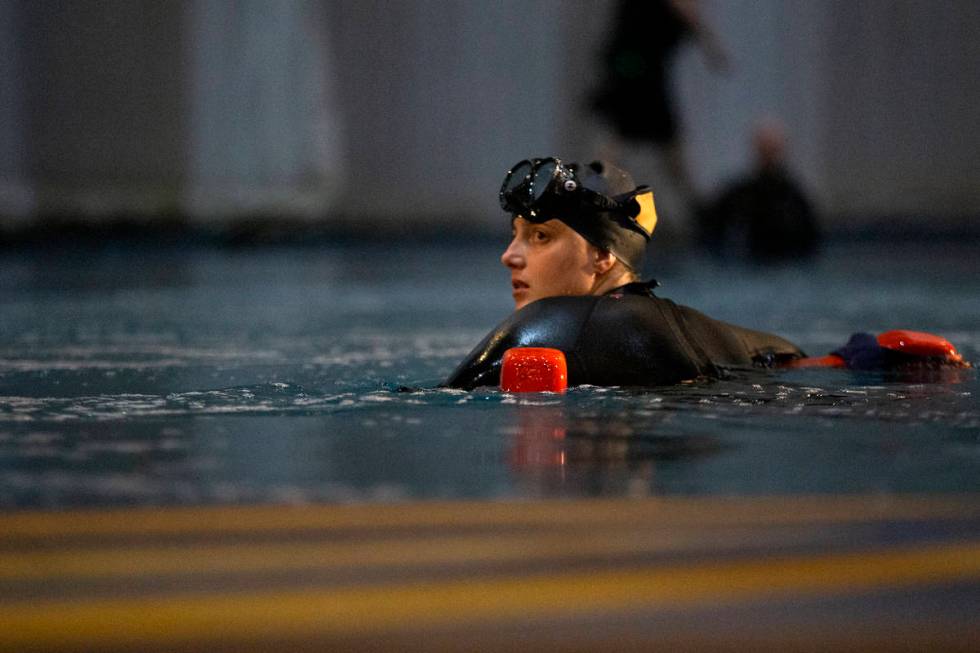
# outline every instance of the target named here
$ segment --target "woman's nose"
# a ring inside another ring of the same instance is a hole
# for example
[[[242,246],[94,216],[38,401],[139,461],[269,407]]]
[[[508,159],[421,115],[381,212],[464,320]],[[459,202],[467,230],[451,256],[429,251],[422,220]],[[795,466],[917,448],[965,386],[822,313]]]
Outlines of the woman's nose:
[[[519,268],[523,267],[525,263],[523,253],[517,238],[514,238],[501,256],[501,260],[502,264],[509,268]]]

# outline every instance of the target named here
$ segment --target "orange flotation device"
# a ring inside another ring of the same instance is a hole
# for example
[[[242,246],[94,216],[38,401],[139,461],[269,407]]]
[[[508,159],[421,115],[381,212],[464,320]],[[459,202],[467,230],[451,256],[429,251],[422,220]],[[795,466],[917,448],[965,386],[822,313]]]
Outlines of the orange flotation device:
[[[509,348],[503,355],[500,383],[501,390],[514,393],[539,392],[564,392],[568,385],[566,357],[559,349],[535,347]]]
[[[962,356],[948,340],[935,334],[909,330],[892,330],[874,337],[869,334],[854,334],[847,345],[826,356],[801,358],[787,362],[782,367],[794,368],[811,367],[837,367],[853,369],[886,369],[897,364],[920,362],[924,362],[957,367],[971,367],[970,363],[965,361]]]
[[[892,330],[879,335],[877,339],[882,348],[900,352],[915,356],[941,358],[945,363],[959,365],[964,363],[963,357],[948,340],[937,335],[921,332],[906,330]]]

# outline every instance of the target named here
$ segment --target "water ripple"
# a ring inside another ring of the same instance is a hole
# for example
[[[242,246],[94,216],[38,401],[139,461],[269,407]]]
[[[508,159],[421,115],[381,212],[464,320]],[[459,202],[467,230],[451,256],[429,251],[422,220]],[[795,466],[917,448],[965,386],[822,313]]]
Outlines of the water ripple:
[[[833,376],[834,384],[794,383],[773,374],[757,374],[741,378],[648,389],[577,387],[562,395],[544,394],[514,395],[487,388],[473,392],[433,388],[410,388],[394,385],[389,388],[356,388],[340,392],[311,391],[297,384],[277,382],[217,389],[176,392],[163,395],[126,393],[68,397],[7,396],[0,398],[0,422],[33,422],[98,421],[185,416],[267,414],[327,414],[348,410],[376,410],[383,406],[452,406],[485,403],[513,406],[561,406],[574,413],[625,405],[634,414],[645,412],[678,412],[702,418],[738,417],[748,419],[779,415],[839,419],[843,418],[917,422],[942,422],[952,426],[977,424],[980,412],[968,387],[951,384],[847,384],[854,378],[844,373]]]

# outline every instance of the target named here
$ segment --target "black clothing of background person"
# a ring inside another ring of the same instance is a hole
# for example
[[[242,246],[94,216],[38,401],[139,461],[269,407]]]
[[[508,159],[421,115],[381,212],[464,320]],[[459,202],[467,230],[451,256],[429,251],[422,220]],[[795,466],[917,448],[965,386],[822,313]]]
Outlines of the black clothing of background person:
[[[610,122],[623,138],[650,141],[658,145],[670,144],[676,140],[678,125],[673,102],[670,70],[673,57],[682,41],[693,34],[690,25],[667,0],[624,0],[619,5],[609,41],[602,55],[604,77],[592,99],[592,107]]]
[[[731,184],[724,190],[702,218],[702,240],[707,247],[718,254],[729,248],[733,242],[744,237],[748,255],[757,261],[770,262],[807,257],[814,253],[820,239],[818,224],[811,204],[802,188],[783,166],[760,168],[749,176]]]

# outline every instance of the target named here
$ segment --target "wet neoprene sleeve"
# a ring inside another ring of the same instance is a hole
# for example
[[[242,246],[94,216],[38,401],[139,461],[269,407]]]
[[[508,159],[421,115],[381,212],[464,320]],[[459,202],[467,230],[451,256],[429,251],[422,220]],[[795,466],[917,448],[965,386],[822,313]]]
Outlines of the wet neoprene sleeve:
[[[549,347],[561,350],[567,356],[569,385],[590,385],[648,386],[670,384],[694,378],[720,376],[721,368],[771,364],[805,355],[798,347],[778,336],[747,329],[715,320],[695,310],[652,295],[617,292],[600,296],[555,297],[535,301],[511,315],[486,336],[450,376],[444,385],[464,389],[498,385],[502,356],[510,347]]]

